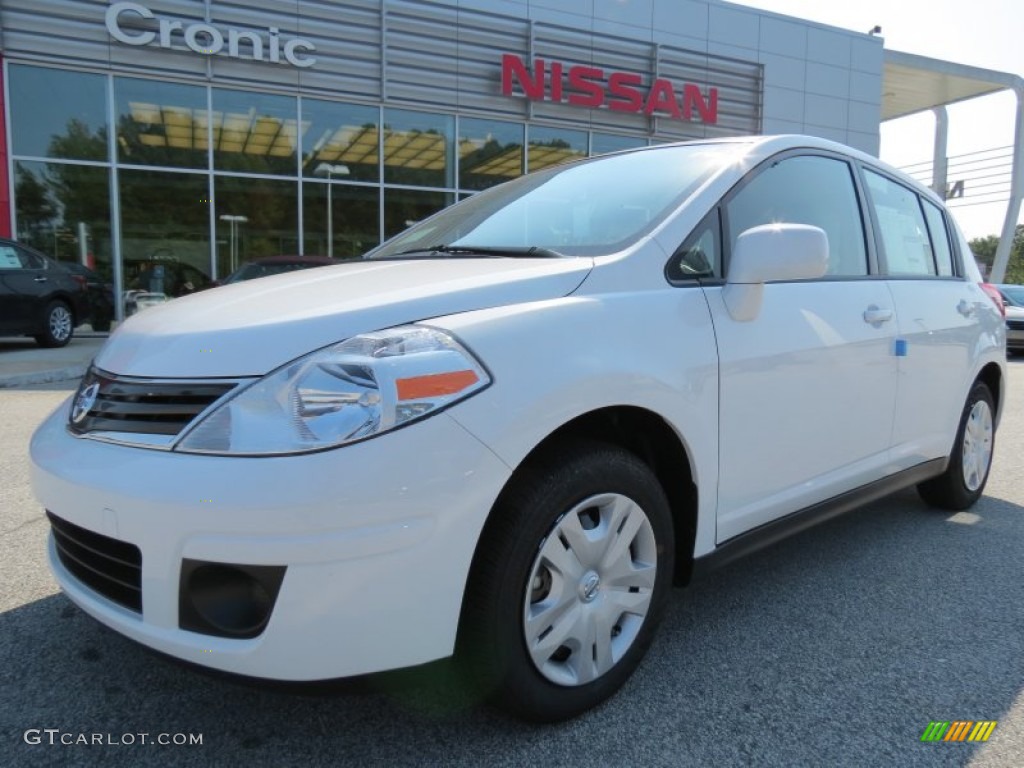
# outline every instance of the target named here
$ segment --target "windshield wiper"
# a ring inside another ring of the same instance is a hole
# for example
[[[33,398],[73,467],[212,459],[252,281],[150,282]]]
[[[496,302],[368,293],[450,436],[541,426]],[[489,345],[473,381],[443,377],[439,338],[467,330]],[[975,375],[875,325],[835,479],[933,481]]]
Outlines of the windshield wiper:
[[[436,252],[460,255],[480,255],[530,258],[534,257],[545,258],[563,258],[564,255],[553,250],[538,246],[517,247],[513,246],[477,246],[441,245],[434,248]]]
[[[421,247],[395,253],[383,258],[391,258],[407,256],[420,256],[426,259],[435,254],[442,254],[459,257],[487,256],[521,258],[564,258],[564,254],[547,248],[536,246],[473,246],[447,245],[443,244],[431,247]]]

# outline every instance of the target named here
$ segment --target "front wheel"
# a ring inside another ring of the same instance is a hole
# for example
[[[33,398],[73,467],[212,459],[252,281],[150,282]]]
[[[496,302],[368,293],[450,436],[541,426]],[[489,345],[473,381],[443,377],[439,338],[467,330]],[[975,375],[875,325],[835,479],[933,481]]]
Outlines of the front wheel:
[[[600,703],[620,688],[641,661],[664,610],[674,563],[673,527],[667,498],[650,468],[636,456],[614,446],[596,443],[565,446],[559,451],[548,451],[521,469],[499,501],[481,539],[469,579],[458,652],[493,703],[523,718],[539,721],[555,721],[573,717]]]
[[[969,395],[962,414],[956,439],[945,472],[941,475],[918,485],[919,495],[930,505],[945,509],[957,511],[966,509],[973,505],[982,494],[989,475],[993,453],[995,432],[994,419],[994,401],[990,390],[986,384],[980,381],[975,383]]]

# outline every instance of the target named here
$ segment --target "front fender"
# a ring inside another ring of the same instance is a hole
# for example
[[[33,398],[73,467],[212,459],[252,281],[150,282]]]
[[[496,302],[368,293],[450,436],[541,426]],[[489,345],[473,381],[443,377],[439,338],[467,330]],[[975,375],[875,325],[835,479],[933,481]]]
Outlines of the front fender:
[[[563,425],[584,414],[607,407],[632,406],[657,414],[680,436],[691,459],[694,480],[700,488],[716,489],[718,476],[718,359],[710,313],[702,289],[691,287],[572,297],[459,314],[427,322],[455,334],[493,374],[492,386],[448,412],[510,467],[518,467],[534,448]],[[697,550],[714,548],[714,492],[700,494]]]

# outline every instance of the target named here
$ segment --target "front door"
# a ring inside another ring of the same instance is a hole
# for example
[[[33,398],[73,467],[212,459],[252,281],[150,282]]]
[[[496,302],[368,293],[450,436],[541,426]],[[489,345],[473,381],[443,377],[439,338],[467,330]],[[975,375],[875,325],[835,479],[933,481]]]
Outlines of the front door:
[[[822,279],[766,284],[762,309],[752,321],[733,320],[723,301],[721,287],[706,288],[717,337],[720,362],[720,474],[717,539],[719,543],[790,513],[876,480],[884,474],[894,418],[897,362],[894,350],[897,318],[887,283],[872,276],[858,188],[852,168],[845,160],[823,154],[788,156],[755,170],[751,179],[723,204],[725,244],[733,244],[740,233],[753,226],[775,222],[811,224],[822,228],[829,238],[829,271]]]

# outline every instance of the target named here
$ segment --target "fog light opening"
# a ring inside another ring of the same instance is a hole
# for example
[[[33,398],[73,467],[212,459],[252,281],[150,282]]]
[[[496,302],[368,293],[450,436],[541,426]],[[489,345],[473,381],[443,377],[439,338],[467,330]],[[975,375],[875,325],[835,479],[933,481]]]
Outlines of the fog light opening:
[[[210,635],[237,638],[252,638],[262,633],[269,621],[285,571],[285,566],[254,566],[185,560],[182,567],[179,609],[179,624],[181,628]]]

